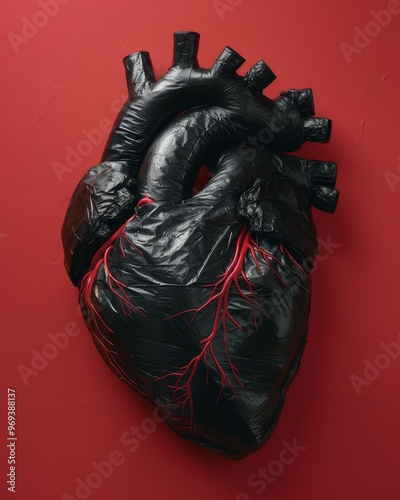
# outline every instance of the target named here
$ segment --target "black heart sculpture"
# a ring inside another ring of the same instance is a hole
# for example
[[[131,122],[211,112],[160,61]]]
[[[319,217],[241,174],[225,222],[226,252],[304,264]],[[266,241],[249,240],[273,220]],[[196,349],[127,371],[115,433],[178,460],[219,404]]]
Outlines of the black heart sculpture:
[[[264,444],[276,426],[288,387],[297,371],[306,341],[311,295],[310,271],[317,252],[316,232],[310,206],[334,213],[338,198],[335,163],[297,158],[283,153],[297,150],[305,141],[328,142],[331,129],[331,120],[314,117],[312,89],[288,90],[272,101],[261,93],[276,77],[263,61],[259,61],[242,77],[235,72],[245,60],[231,48],[225,48],[210,70],[197,66],[198,33],[188,32],[175,33],[173,66],[156,82],[148,52],[138,52],[125,58],[129,96],[112,130],[101,163],[87,171],[71,198],[62,230],[66,268],[73,283],[78,286],[83,316],[98,350],[116,375],[159,407],[171,428],[184,438],[231,458],[243,458]],[[211,178],[196,195],[192,190],[201,166],[206,165]]]

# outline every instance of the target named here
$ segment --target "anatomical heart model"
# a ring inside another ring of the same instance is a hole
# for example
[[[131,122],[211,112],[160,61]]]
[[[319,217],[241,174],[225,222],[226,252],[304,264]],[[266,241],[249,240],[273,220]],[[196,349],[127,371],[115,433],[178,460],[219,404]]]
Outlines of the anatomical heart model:
[[[115,122],[100,164],[90,169],[79,183],[71,199],[62,230],[66,267],[73,283],[79,287],[79,296],[85,322],[102,357],[118,377],[159,407],[170,427],[182,437],[230,458],[242,458],[263,446],[277,424],[288,387],[297,372],[306,341],[311,293],[310,271],[317,252],[316,232],[310,206],[332,213],[337,203],[335,163],[302,159],[282,153],[298,150],[305,141],[328,142],[330,134],[331,120],[315,117],[311,89],[288,90],[272,101],[261,93],[276,77],[263,61],[259,61],[242,77],[235,72],[245,60],[231,48],[225,48],[210,70],[197,65],[198,33],[180,32],[174,35],[173,66],[156,82],[148,52],[139,52],[124,58],[130,96]],[[212,176],[206,185],[194,195],[193,188],[199,170],[205,164]]]

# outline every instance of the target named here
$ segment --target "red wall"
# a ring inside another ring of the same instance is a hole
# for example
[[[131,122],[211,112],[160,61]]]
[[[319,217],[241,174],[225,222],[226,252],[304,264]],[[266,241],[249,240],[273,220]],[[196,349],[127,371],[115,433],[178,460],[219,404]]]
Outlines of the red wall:
[[[128,1],[56,0],[3,2],[0,37],[2,102],[1,215],[0,231],[3,359],[1,363],[1,497],[28,500],[87,498],[98,500],[152,499],[197,500],[205,498],[224,500],[267,499],[278,500],[399,500],[399,378],[400,374],[399,265],[400,153],[398,118],[400,114],[399,89],[400,2],[396,0],[333,1],[209,0]],[[290,389],[280,422],[271,440],[262,450],[238,463],[215,456],[180,439],[163,424],[152,424],[152,407],[117,379],[100,359],[77,311],[77,291],[70,284],[63,268],[60,229],[70,195],[84,172],[99,161],[109,125],[126,95],[122,57],[137,50],[150,50],[158,76],[170,66],[173,31],[189,29],[201,32],[200,65],[209,66],[225,45],[231,45],[247,59],[242,71],[263,57],[279,77],[266,92],[271,98],[287,88],[313,87],[318,115],[333,118],[333,135],[329,145],[305,145],[299,155],[338,162],[341,197],[335,216],[314,211],[321,242],[321,257],[314,275],[314,291],[308,343],[299,374]],[[16,495],[7,491],[6,402],[7,386],[17,391]],[[101,127],[96,143],[84,150],[85,135]],[[56,161],[70,169],[57,179],[54,167]],[[107,461],[115,465],[102,464],[103,477],[96,472],[96,464]],[[38,355],[44,351],[51,359],[40,363]],[[54,346],[55,339],[63,337],[67,345]],[[82,156],[67,156],[78,148]],[[298,450],[282,452],[290,445]]]

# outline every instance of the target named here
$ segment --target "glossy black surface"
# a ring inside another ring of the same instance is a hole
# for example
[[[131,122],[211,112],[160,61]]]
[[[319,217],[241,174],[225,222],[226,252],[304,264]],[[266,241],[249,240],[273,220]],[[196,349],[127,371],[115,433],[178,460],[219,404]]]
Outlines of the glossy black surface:
[[[240,458],[256,450],[268,439],[277,423],[288,386],[297,371],[306,340],[311,294],[310,272],[317,252],[316,232],[311,213],[311,206],[333,213],[337,202],[335,163],[302,159],[283,154],[298,149],[305,141],[328,142],[332,123],[326,118],[314,118],[314,103],[311,89],[288,90],[272,101],[260,93],[276,77],[263,61],[257,62],[243,78],[235,73],[245,59],[227,46],[210,70],[197,65],[198,35],[189,31],[175,34],[173,65],[160,80],[155,81],[148,52],[136,53],[124,59],[130,96],[120,114],[111,133],[101,163],[89,170],[77,187],[71,199],[62,230],[66,268],[74,285],[79,285],[81,307],[97,348],[116,375],[163,410],[172,429],[187,439],[232,458]],[[192,191],[200,166],[206,165],[213,177],[194,197]]]

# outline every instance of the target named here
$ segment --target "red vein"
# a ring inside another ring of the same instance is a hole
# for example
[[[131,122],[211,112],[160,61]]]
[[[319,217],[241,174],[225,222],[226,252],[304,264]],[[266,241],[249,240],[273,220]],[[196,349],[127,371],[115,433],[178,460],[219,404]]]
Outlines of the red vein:
[[[251,230],[244,226],[239,233],[236,241],[234,255],[226,271],[217,277],[217,282],[205,286],[213,288],[208,299],[201,306],[176,313],[165,320],[171,320],[182,314],[193,313],[190,323],[194,321],[197,315],[211,305],[215,305],[214,319],[211,331],[207,336],[200,341],[201,351],[177,372],[172,372],[155,379],[155,381],[174,379],[174,383],[167,386],[174,390],[172,404],[181,406],[180,416],[170,417],[177,422],[183,420],[185,411],[189,412],[189,428],[194,434],[194,398],[192,384],[197,371],[202,362],[206,368],[206,382],[208,386],[209,368],[208,357],[212,360],[220,378],[220,390],[217,398],[217,402],[224,390],[228,389],[238,398],[237,389],[242,388],[243,384],[238,375],[239,370],[232,362],[229,355],[227,338],[228,328],[227,324],[228,320],[241,332],[243,328],[229,311],[229,297],[232,286],[249,305],[252,311],[254,324],[257,330],[256,308],[268,318],[267,313],[262,309],[254,292],[254,285],[246,276],[244,269],[244,263],[247,255],[250,255],[260,274],[262,274],[261,262],[264,262],[285,287],[286,284],[272,264],[274,262],[281,263],[278,259],[260,247],[251,237]],[[228,374],[223,368],[214,350],[213,342],[222,329],[224,356],[229,368]],[[247,287],[247,293],[242,289],[240,278]]]

